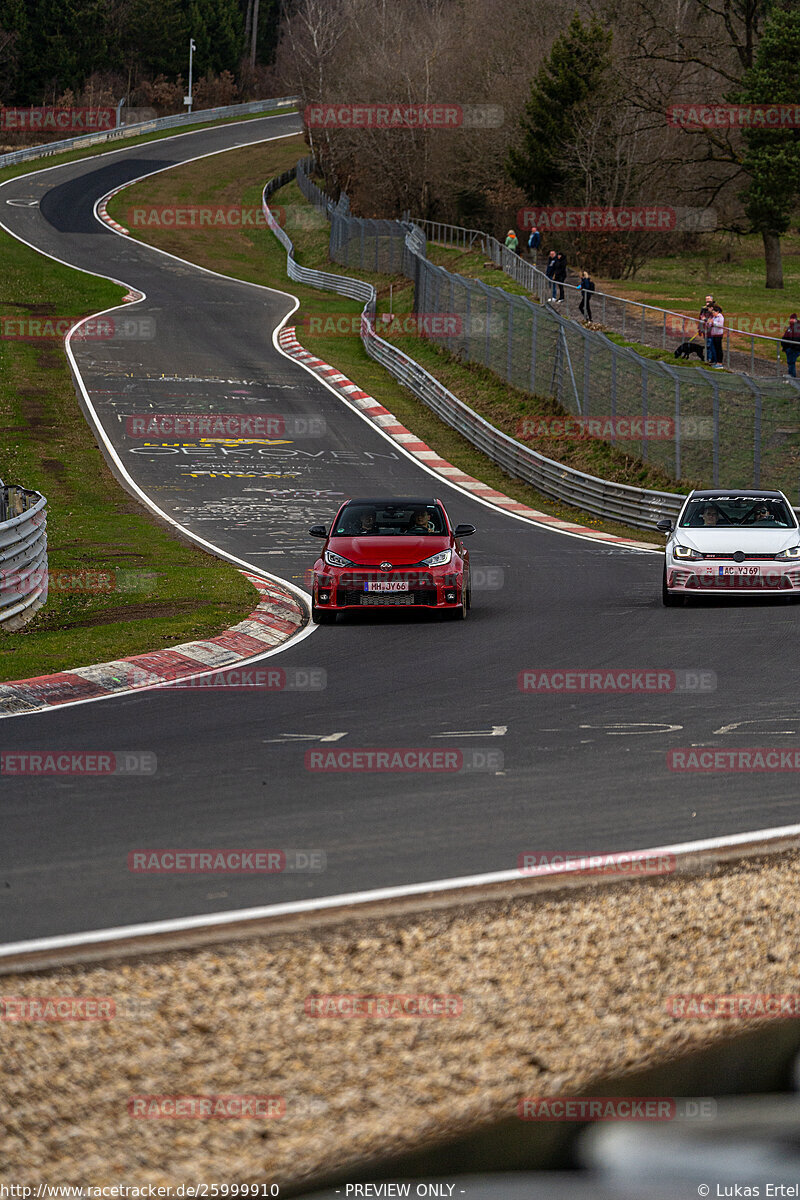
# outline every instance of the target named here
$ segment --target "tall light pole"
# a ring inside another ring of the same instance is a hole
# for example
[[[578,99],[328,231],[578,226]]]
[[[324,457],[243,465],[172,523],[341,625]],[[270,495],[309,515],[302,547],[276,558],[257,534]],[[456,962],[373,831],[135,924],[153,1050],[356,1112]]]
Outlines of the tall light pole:
[[[188,95],[184,97],[184,104],[188,106],[188,112],[192,113],[192,82],[193,60],[193,54],[196,49],[196,45],[194,39],[190,38],[189,55],[189,70]]]
[[[259,0],[253,0],[252,35],[250,54],[250,65],[254,70],[256,59],[257,38],[258,32],[259,8]]]

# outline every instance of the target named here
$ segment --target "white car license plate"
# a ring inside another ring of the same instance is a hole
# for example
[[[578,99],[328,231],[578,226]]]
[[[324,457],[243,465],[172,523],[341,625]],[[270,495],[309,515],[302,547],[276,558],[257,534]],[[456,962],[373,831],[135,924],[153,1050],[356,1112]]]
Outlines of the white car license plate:
[[[758,567],[754,566],[715,566],[707,565],[704,572],[706,576],[758,576],[760,572]]]
[[[409,581],[369,581],[364,584],[364,592],[375,592],[386,593],[407,592],[409,589]]]

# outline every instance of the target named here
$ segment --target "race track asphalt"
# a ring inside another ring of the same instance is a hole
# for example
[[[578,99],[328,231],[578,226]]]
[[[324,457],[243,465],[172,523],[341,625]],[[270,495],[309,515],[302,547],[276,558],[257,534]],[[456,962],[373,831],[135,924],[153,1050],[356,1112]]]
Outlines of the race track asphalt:
[[[147,294],[145,302],[125,309],[115,338],[73,343],[78,364],[104,429],[135,481],[175,520],[256,567],[299,585],[317,553],[306,527],[330,520],[342,496],[374,493],[437,495],[455,521],[473,522],[479,530],[469,543],[477,585],[466,624],[410,613],[356,615],[315,633],[269,661],[285,669],[314,669],[324,689],[268,691],[154,691],[2,721],[2,750],[147,750],[158,759],[155,775],[84,778],[0,777],[0,926],[3,942],[515,868],[523,851],[582,853],[643,848],[796,823],[800,809],[795,773],[679,773],[667,768],[667,750],[689,747],[797,746],[796,645],[800,609],[771,602],[709,602],[666,611],[660,603],[660,557],[560,535],[487,506],[426,473],[314,377],[273,348],[271,331],[294,307],[290,297],[210,275],[117,236],[92,216],[96,198],[127,180],[194,156],[297,131],[297,117],[287,115],[196,132],[35,173],[0,186],[0,222],[27,242],[75,266],[108,274]],[[125,417],[139,413],[283,413],[324,422],[324,433],[276,445],[205,445],[162,439],[154,446],[126,435]],[[324,851],[326,870],[259,875],[134,874],[126,863],[133,849],[174,848],[288,848]],[[518,690],[521,670],[563,667],[713,672],[713,690],[654,694],[533,694]],[[488,770],[430,773],[311,772],[304,766],[306,750],[392,747],[500,752]],[[7,204],[14,198],[39,200],[35,208]]]

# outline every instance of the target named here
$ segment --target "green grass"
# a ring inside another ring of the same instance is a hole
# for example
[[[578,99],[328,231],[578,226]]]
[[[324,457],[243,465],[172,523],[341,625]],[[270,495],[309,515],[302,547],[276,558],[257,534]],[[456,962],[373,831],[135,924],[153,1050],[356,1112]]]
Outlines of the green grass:
[[[753,332],[765,332],[763,322],[770,318],[785,318],[800,305],[800,235],[794,234],[782,238],[784,290],[766,289],[763,244],[758,235],[737,237],[725,234],[702,235],[700,250],[650,259],[637,272],[635,278],[626,280],[596,279],[598,289],[639,301],[696,315],[702,306],[706,295],[711,292],[724,311],[728,324],[737,325],[737,317],[753,322],[761,320],[762,326],[753,328]]]
[[[547,498],[505,472],[444,423],[365,352],[358,333],[359,303],[287,281],[284,249],[267,230],[214,229],[209,231],[155,229],[131,230],[134,235],[169,252],[224,273],[288,290],[299,297],[302,307],[292,316],[302,345],[333,364],[386,405],[398,419],[451,463],[524,503],[569,520],[640,539],[643,532],[597,519]],[[257,204],[266,178],[279,174],[307,152],[300,137],[270,147],[272,171],[266,172],[263,156],[256,147],[227,152],[212,174],[203,163],[186,164],[132,186],[111,199],[109,213],[122,223],[132,206],[178,204],[189,198],[197,205]],[[460,397],[513,434],[521,415],[566,415],[554,402],[512,389],[491,372],[471,364],[458,363],[423,339],[413,338],[399,343]],[[293,182],[274,195],[272,206],[283,209],[284,224],[295,245],[297,260],[304,265],[368,279],[378,288],[381,311],[387,309],[391,285],[393,312],[410,310],[410,283],[402,276],[372,275],[331,264],[327,258],[328,223],[307,203]],[[673,491],[675,483],[666,475],[598,440],[566,445],[563,441],[536,442],[536,448],[592,473],[641,486]],[[348,328],[345,335],[317,332],[330,318],[342,320]]]

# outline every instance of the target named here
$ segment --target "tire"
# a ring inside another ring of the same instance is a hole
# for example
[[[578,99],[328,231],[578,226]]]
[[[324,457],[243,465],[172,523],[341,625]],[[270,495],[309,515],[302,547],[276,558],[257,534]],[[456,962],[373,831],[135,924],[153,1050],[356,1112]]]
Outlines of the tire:
[[[317,624],[334,624],[336,620],[337,615],[336,611],[333,611],[319,608],[312,602],[312,621]]]
[[[469,597],[468,589],[462,589],[462,602],[457,608],[446,610],[449,619],[459,621],[466,620],[469,603],[468,601]]]
[[[682,601],[682,596],[671,594],[667,586],[666,568],[665,567],[662,580],[662,604],[666,607],[675,607],[680,605]]]

